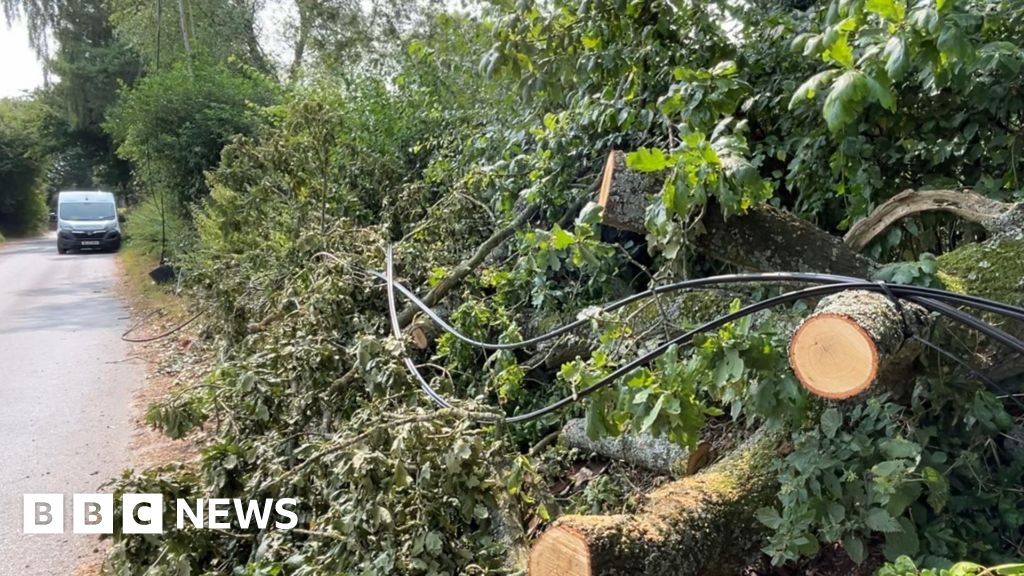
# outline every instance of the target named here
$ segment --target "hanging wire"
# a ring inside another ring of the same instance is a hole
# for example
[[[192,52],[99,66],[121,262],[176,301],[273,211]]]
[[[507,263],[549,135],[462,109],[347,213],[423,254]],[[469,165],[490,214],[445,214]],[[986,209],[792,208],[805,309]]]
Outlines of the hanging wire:
[[[808,273],[761,273],[724,275],[663,285],[619,300],[597,309],[608,312],[642,299],[669,292],[728,284],[769,283],[811,283],[815,286],[789,292],[751,304],[698,326],[663,343],[583,389],[539,409],[505,418],[505,423],[520,423],[543,417],[594,393],[634,370],[647,365],[672,347],[690,345],[695,335],[716,329],[746,316],[804,299],[818,298],[849,290],[871,291],[885,295],[902,311],[901,299],[913,303],[983,334],[1024,355],[1024,342],[968,313],[953,307],[949,303],[962,305],[1024,321],[1024,309],[982,298],[930,288],[870,281],[851,277]],[[389,315],[393,334],[397,339],[402,337],[396,302],[396,290],[400,292],[444,330],[465,343],[485,349],[506,350],[521,348],[551,339],[589,322],[589,318],[582,318],[541,335],[515,343],[493,343],[481,342],[464,335],[446,322],[411,291],[394,280],[393,246],[387,248],[385,273],[370,271],[372,275],[384,281],[387,287]],[[450,403],[425,379],[411,359],[404,357],[404,363],[424,391],[438,406],[451,407]],[[951,358],[956,356],[915,334],[915,339]]]

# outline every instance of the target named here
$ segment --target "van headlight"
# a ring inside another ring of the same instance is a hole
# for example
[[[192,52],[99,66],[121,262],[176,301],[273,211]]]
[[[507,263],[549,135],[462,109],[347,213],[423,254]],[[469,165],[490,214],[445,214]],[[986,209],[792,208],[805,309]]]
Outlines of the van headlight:
[[[117,230],[117,222],[116,220],[112,220],[107,223],[105,227],[105,231],[109,231],[108,232]]]
[[[65,222],[60,222],[58,225],[59,230],[68,231],[72,231],[72,229],[71,225]]]

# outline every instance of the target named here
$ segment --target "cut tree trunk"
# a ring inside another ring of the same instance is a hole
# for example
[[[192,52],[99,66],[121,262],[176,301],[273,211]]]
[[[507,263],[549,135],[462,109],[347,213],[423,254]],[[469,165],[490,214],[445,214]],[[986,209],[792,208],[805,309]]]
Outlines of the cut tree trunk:
[[[822,299],[814,313],[803,321],[792,337],[789,349],[790,364],[799,381],[812,393],[828,399],[845,399],[861,394],[873,386],[897,392],[896,388],[906,381],[906,373],[921,350],[920,344],[907,336],[924,333],[929,323],[929,316],[923,308],[909,303],[901,303],[902,311],[884,295],[865,291],[845,291]]]
[[[537,540],[530,553],[528,573],[532,576],[700,576],[734,575],[758,553],[765,529],[753,517],[757,509],[770,503],[777,490],[772,469],[779,438],[762,430],[756,433],[724,459],[699,473],[668,484],[651,493],[642,511],[634,515],[590,516],[569,515],[561,518]]]
[[[702,220],[703,233],[695,239],[696,248],[705,254],[748,270],[819,272],[864,277],[869,276],[878,267],[875,263],[845,245],[842,240],[789,213],[769,205],[760,205],[750,208],[746,213],[725,218],[714,204],[709,206]],[[636,172],[626,166],[624,152],[612,151],[607,161],[598,201],[603,208],[602,223],[612,228],[640,233],[646,233],[644,223],[645,209],[653,195],[660,193],[664,179],[656,174]]]

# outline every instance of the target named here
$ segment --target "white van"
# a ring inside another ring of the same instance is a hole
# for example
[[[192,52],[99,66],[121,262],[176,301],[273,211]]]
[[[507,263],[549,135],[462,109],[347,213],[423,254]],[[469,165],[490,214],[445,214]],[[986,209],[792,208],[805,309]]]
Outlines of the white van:
[[[64,254],[70,249],[91,248],[95,249],[116,250],[120,248],[122,232],[113,193],[98,191],[65,191],[59,193],[57,211],[57,246],[59,254]]]

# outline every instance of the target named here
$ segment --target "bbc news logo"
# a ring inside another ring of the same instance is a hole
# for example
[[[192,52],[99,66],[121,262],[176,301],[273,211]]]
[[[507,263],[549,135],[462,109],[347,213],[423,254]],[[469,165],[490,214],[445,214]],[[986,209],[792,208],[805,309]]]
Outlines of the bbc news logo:
[[[292,498],[256,500],[217,498],[188,500],[180,498],[176,500],[176,528],[180,530],[190,525],[196,528],[233,529],[232,514],[239,528],[246,530],[252,526],[261,530],[265,529],[273,522],[275,528],[285,530],[295,528],[299,520],[295,510],[298,501]],[[164,497],[160,494],[143,494],[125,493],[122,497],[121,529],[124,534],[158,534],[164,532]],[[73,534],[113,534],[115,508],[113,494],[73,494],[71,514]],[[27,534],[64,534],[64,494],[24,494],[23,499],[23,532]]]

